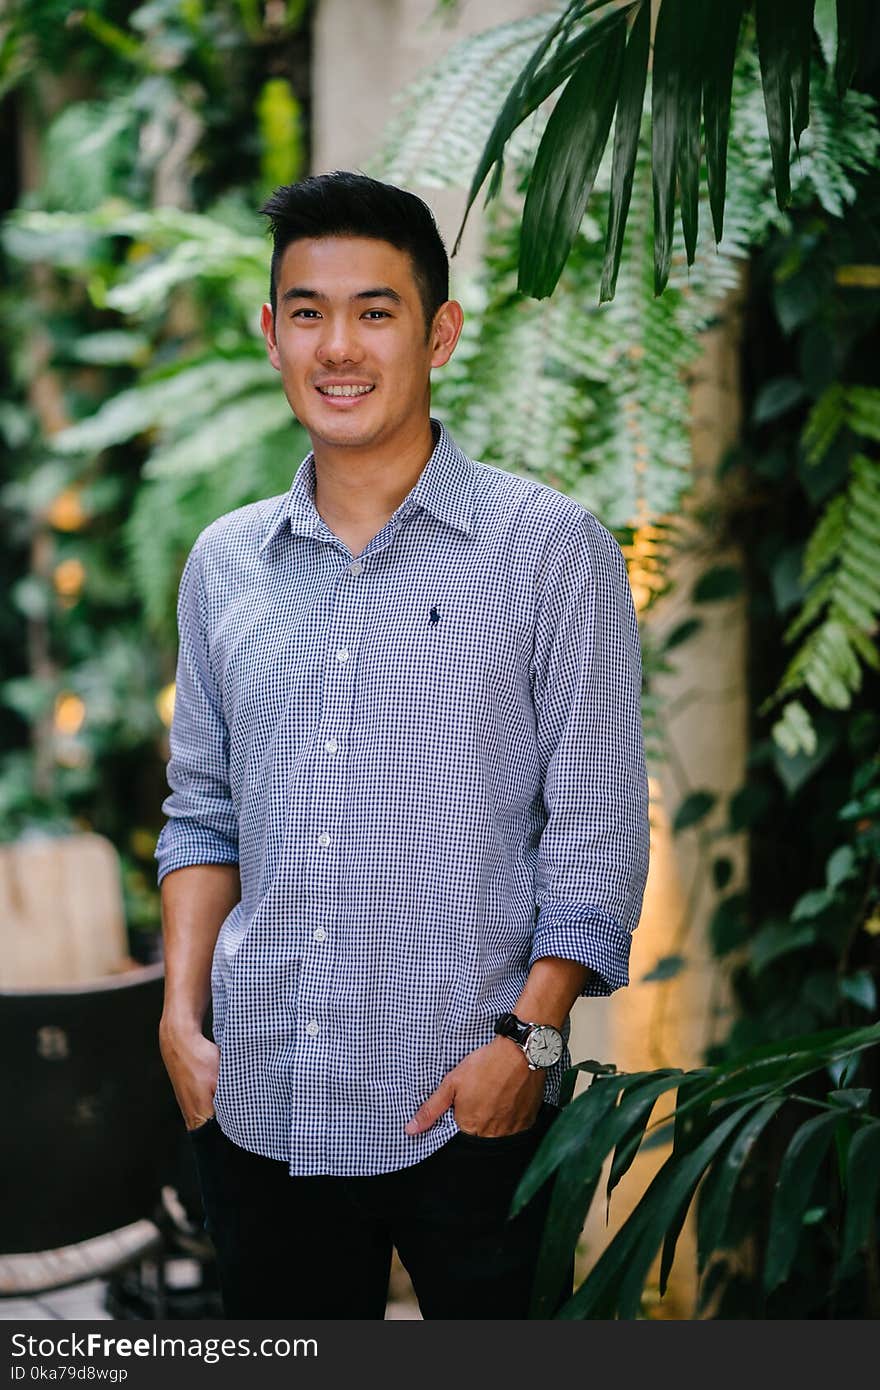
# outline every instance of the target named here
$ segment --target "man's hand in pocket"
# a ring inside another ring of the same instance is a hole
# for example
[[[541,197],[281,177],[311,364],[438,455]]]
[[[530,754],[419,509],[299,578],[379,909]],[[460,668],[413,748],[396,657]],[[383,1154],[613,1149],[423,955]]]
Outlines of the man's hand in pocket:
[[[209,1120],[214,1114],[214,1100],[219,1070],[219,1048],[197,1029],[180,1030],[162,1020],[160,1027],[160,1051],[187,1129],[192,1130]]]

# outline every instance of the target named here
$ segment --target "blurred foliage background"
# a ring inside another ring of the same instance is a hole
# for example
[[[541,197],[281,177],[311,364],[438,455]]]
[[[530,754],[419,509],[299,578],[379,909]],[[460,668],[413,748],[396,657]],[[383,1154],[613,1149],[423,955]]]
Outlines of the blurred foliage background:
[[[734,986],[739,1016],[711,1064],[796,1035],[876,1020],[880,932],[880,686],[876,640],[880,605],[880,205],[878,69],[868,53],[842,102],[834,89],[834,5],[818,0],[810,120],[792,169],[792,205],[777,207],[751,19],[744,24],[736,63],[724,240],[717,249],[703,234],[690,270],[677,229],[667,291],[654,297],[650,163],[639,158],[615,300],[598,305],[610,180],[607,158],[558,288],[548,301],[525,300],[516,290],[522,195],[546,108],[512,139],[503,194],[487,209],[485,249],[477,271],[457,285],[469,315],[461,349],[436,384],[436,407],[468,452],[572,492],[615,530],[629,557],[639,556],[637,598],[643,619],[667,592],[692,480],[688,406],[689,372],[724,297],[745,280],[744,431],[723,465],[715,502],[699,515],[708,550],[736,545],[743,568],[708,564],[692,595],[694,616],[659,643],[644,623],[645,708],[651,758],[664,757],[663,712],[652,682],[686,653],[705,606],[741,593],[748,610],[750,751],[747,779],[725,808],[727,828],[748,835],[750,882],[739,891],[704,822],[719,802],[712,786],[694,787],[677,810],[675,830],[698,833],[719,893],[711,944]],[[153,860],[173,699],[176,585],[187,551],[203,525],[234,506],[285,490],[308,445],[266,362],[256,316],[267,289],[269,248],[255,210],[272,187],[309,171],[311,6],[303,0],[152,0],[140,6],[108,0],[75,11],[47,0],[9,0],[2,23],[0,90],[9,161],[3,180],[3,525],[2,576],[9,600],[0,613],[0,836],[88,827],[110,837],[123,859],[128,920],[135,949],[146,955],[159,917]],[[466,187],[509,84],[555,16],[554,11],[465,40],[406,92],[371,171],[402,183]],[[722,1311],[731,1316],[861,1316],[880,1307],[876,1228],[868,1207],[863,1262],[835,1280],[847,1144],[823,1154],[822,1198],[810,1201],[820,1169],[805,1184],[799,1256],[769,1293],[741,1261],[728,1269]],[[732,1196],[728,1227],[765,1239],[761,1204],[783,1152],[778,1126],[756,1140],[756,1178]],[[876,1050],[833,1079],[865,1096],[876,1079]],[[667,976],[688,966],[684,955],[660,963]],[[825,1105],[823,1083],[813,1077],[813,1104]]]
[[[175,657],[175,590],[182,562],[200,527],[230,507],[285,489],[307,445],[277,391],[257,333],[257,313],[267,290],[268,248],[255,210],[270,190],[308,168],[310,39],[308,4],[157,0],[139,6],[111,1],[79,10],[39,0],[6,7],[2,48],[3,117],[11,159],[4,190],[4,257],[3,469],[4,581],[12,602],[4,607],[1,626],[3,733],[0,769],[0,828],[7,839],[37,828],[91,828],[110,837],[122,855],[129,926],[154,931],[159,917],[152,854],[160,818]]]

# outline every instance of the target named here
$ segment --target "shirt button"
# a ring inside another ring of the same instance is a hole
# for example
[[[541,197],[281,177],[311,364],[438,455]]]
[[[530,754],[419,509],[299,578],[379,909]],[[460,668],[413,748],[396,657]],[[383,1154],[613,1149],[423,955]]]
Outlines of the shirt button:
[[[331,838],[329,834],[325,832],[318,835],[318,844],[324,847],[329,846],[331,842]]]
[[[335,754],[338,750],[338,745],[336,741],[331,739],[324,743],[324,750],[331,754]]]
[[[356,576],[360,575],[363,569],[363,565],[362,561],[355,559],[349,567],[349,572],[352,576]]]
[[[326,933],[324,927],[318,927],[314,932],[314,940],[318,942],[323,942],[326,937]]]
[[[319,1028],[319,1024],[315,1019],[309,1021],[306,1027],[307,1033],[312,1037],[318,1036]]]
[[[349,649],[342,648],[337,650],[336,654],[339,661],[344,662],[348,660],[350,655]]]

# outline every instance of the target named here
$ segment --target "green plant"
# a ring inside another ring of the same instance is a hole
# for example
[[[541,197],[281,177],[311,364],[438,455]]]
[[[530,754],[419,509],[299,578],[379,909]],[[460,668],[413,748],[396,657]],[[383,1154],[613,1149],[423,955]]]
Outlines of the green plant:
[[[880,751],[854,772],[850,797],[837,813],[837,838],[825,865],[825,885],[801,894],[786,911],[750,933],[741,902],[719,911],[712,931],[718,955],[739,958],[740,995],[752,1001],[717,1060],[687,1073],[675,1068],[619,1074],[613,1066],[583,1061],[565,1075],[562,1115],[525,1175],[511,1210],[518,1210],[554,1171],[557,1176],[534,1292],[533,1314],[539,1317],[555,1303],[560,1280],[597,1193],[603,1163],[611,1157],[606,1203],[642,1148],[671,1139],[672,1152],[559,1317],[638,1317],[646,1278],[660,1249],[660,1296],[665,1292],[679,1235],[692,1202],[696,1202],[701,1306],[719,1316],[778,1317],[875,1317],[880,1309],[880,1268],[877,1257],[880,1133],[877,1093],[880,1023],[855,1023],[877,1013],[877,989],[870,963],[880,931]],[[674,1090],[676,1105],[648,1126],[657,1104]],[[593,1074],[593,1084],[571,1101],[579,1071]]]
[[[552,294],[578,234],[614,119],[615,132],[601,299],[613,298],[629,209],[650,50],[650,4],[645,0],[619,5],[606,0],[570,0],[549,25],[507,93],[479,159],[469,189],[465,218],[489,175],[489,198],[499,192],[505,151],[513,132],[561,86],[562,90],[533,158],[523,210],[518,288],[540,299]],[[651,81],[654,287],[659,295],[668,281],[672,261],[674,216],[677,193],[688,265],[695,263],[701,165],[704,150],[715,241],[722,241],[734,64],[747,0],[730,0],[714,12],[699,0],[662,0],[654,37]],[[783,6],[776,0],[754,0],[755,33],[778,207],[784,208],[791,200],[790,147],[809,125],[814,2]],[[837,0],[835,82],[840,97],[853,80],[869,29],[869,11],[859,0]],[[826,36],[834,20],[828,4],[819,3],[819,24]]]
[[[794,692],[807,687],[826,708],[847,709],[861,686],[862,663],[880,670],[880,653],[872,636],[880,621],[880,471],[877,460],[861,451],[880,442],[880,389],[866,386],[846,386],[836,381],[824,391],[812,408],[801,439],[807,466],[819,466],[844,430],[849,436],[848,469],[844,487],[827,503],[803,553],[802,580],[806,591],[802,607],[784,634],[789,645],[812,627],[789,663],[773,697],[761,706],[761,714]],[[818,740],[806,709],[798,700],[787,700],[773,734],[788,754],[815,754]]]
[[[98,830],[113,840],[123,860],[128,924],[136,929],[159,921],[153,849],[162,798],[175,657],[174,596],[182,559],[197,532],[221,510],[286,487],[301,448],[290,422],[287,448],[273,451],[255,398],[260,360],[250,318],[264,291],[269,255],[253,226],[253,210],[277,176],[295,177],[305,156],[305,120],[309,49],[304,0],[262,8],[234,0],[189,4],[160,0],[133,6],[102,0],[78,11],[49,0],[13,1],[4,10],[0,64],[7,142],[20,152],[4,185],[3,396],[0,431],[5,448],[0,504],[7,541],[1,564],[9,601],[0,618],[3,730],[0,752],[0,839],[40,831]],[[201,464],[189,474],[187,458],[153,486],[140,473],[153,444],[179,443],[181,425],[200,438]],[[117,410],[99,421],[106,444],[65,450],[60,437],[110,398]],[[244,463],[228,449],[237,423],[239,448],[256,413],[259,441]],[[15,201],[40,227],[32,242],[7,213]],[[212,422],[218,475],[216,493],[205,476]],[[140,210],[159,205],[148,227],[138,220]],[[96,206],[105,210],[93,226],[85,225]],[[214,214],[206,224],[194,208]]]
[[[768,1147],[778,1150],[772,1204],[761,1216],[758,1249],[749,1253],[758,1270],[762,1308],[752,1316],[773,1316],[788,1302],[783,1289],[810,1233],[823,1224],[833,1233],[835,1251],[831,1297],[845,1308],[844,1316],[876,1316],[880,1310],[880,1285],[877,1278],[876,1211],[880,1188],[880,1119],[869,1088],[855,1085],[862,1055],[880,1044],[880,1024],[798,1037],[753,1050],[732,1061],[684,1073],[673,1069],[628,1074],[589,1060],[573,1069],[593,1074],[593,1084],[567,1105],[539,1150],[514,1197],[512,1212],[517,1213],[552,1174],[556,1175],[545,1237],[536,1272],[531,1315],[541,1317],[557,1298],[561,1278],[599,1184],[604,1160],[612,1159],[605,1189],[606,1202],[656,1130],[672,1127],[672,1150],[638,1203],[558,1316],[563,1319],[637,1317],[650,1265],[660,1250],[660,1294],[664,1294],[682,1226],[699,1189],[698,1260],[706,1302],[717,1289],[719,1253],[741,1248],[745,1233],[736,1204],[738,1190],[748,1187],[754,1167]],[[648,1127],[659,1098],[675,1091],[674,1109]],[[813,1293],[818,1306],[826,1293],[821,1288]]]

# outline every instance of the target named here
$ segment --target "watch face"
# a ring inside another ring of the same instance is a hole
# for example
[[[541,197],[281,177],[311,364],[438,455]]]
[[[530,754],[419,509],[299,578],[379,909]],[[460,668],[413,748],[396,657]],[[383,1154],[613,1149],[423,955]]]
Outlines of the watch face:
[[[538,1024],[531,1032],[526,1047],[528,1058],[536,1067],[547,1068],[559,1061],[563,1054],[564,1046],[561,1034],[553,1027]]]

